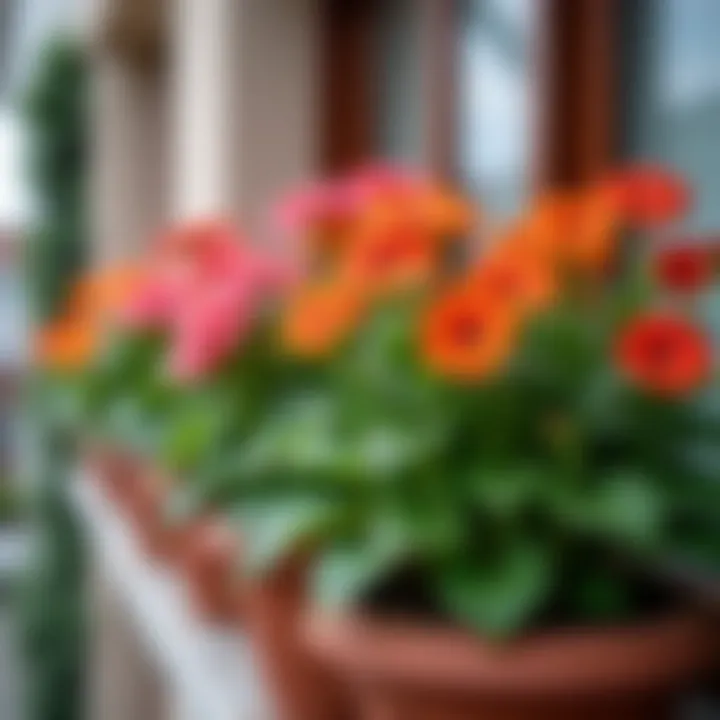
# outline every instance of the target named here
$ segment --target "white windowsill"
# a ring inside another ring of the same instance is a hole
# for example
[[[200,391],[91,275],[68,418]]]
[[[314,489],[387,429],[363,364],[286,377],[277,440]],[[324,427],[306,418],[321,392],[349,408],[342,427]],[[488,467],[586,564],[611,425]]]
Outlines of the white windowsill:
[[[266,695],[263,691],[249,640],[237,629],[208,626],[200,622],[190,610],[181,584],[168,570],[151,563],[139,552],[129,527],[103,496],[97,486],[81,475],[73,485],[73,495],[95,555],[133,621],[140,641],[157,671],[178,703],[184,707],[183,717],[195,720],[265,720],[272,717]]]

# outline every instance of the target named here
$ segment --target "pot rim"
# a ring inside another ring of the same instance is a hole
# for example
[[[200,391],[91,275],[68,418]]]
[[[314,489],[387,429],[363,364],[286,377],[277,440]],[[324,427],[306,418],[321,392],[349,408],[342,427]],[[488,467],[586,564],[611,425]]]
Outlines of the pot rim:
[[[602,627],[578,627],[533,634],[504,643],[493,643],[459,629],[418,624],[411,621],[372,618],[362,614],[330,615],[314,610],[306,618],[302,629],[304,643],[319,659],[367,682],[407,685],[458,691],[506,695],[551,696],[650,691],[656,688],[684,684],[710,668],[718,659],[718,643],[709,614],[690,609],[683,610],[631,624]]]

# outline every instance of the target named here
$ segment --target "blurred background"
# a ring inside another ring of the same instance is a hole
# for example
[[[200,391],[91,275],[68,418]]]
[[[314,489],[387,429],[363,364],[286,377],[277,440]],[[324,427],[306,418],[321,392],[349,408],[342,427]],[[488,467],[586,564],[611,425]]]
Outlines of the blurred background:
[[[72,475],[69,461],[57,454],[43,424],[42,401],[26,391],[30,327],[55,313],[69,283],[82,267],[128,257],[166,223],[207,214],[233,217],[249,228],[260,226],[268,199],[296,180],[348,167],[366,158],[385,157],[431,168],[483,200],[492,216],[501,220],[519,210],[537,188],[580,183],[622,160],[644,158],[668,162],[686,175],[698,193],[688,233],[718,236],[720,217],[720,1],[705,0],[0,0],[0,720],[73,720],[79,717],[84,693],[86,612],[82,610],[83,549],[75,516],[61,490]]]

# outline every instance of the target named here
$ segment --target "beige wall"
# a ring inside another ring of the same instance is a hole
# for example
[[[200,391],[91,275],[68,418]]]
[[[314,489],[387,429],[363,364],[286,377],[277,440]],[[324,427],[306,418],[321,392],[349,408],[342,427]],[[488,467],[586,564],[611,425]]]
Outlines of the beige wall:
[[[165,62],[154,65],[140,63],[103,44],[103,22],[114,14],[109,10],[95,14],[94,38],[92,111],[93,139],[91,192],[93,236],[99,263],[133,254],[164,222],[217,214],[236,219],[246,227],[256,227],[270,198],[288,184],[315,172],[318,156],[319,26],[316,0],[168,0],[160,44],[166,48]]]
[[[96,56],[93,66],[93,78],[91,98],[92,134],[91,169],[91,224],[97,262],[106,263],[131,255],[167,220],[167,123],[165,79],[162,72],[137,67],[110,53],[101,53]]]
[[[238,119],[234,136],[232,198],[238,212],[251,223],[255,222],[268,202],[282,187],[306,178],[318,171],[320,155],[320,22],[318,0],[265,0],[261,2],[251,0],[240,4],[238,26],[241,41],[235,46],[239,80],[232,117]]]
[[[170,22],[172,55],[172,215],[180,219],[208,213],[220,213],[254,226],[270,198],[281,187],[315,171],[318,156],[317,127],[319,64],[318,10],[316,0],[207,0],[201,4],[192,0],[174,0]]]

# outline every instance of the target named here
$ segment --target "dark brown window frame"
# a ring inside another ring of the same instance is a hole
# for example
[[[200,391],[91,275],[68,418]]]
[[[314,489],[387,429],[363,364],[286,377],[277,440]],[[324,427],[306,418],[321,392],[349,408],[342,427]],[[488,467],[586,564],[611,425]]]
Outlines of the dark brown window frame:
[[[608,168],[616,158],[615,50],[619,35],[618,0],[537,0],[541,5],[537,63],[537,121],[535,125],[535,166],[532,170],[537,188],[583,183]],[[322,0],[323,53],[322,164],[327,172],[347,168],[373,154],[371,65],[373,16],[380,0]],[[457,42],[460,18],[458,0],[418,0],[418,10],[425,12],[428,24],[423,55],[430,91],[426,111],[429,130],[426,155],[433,170],[448,179],[456,176],[457,92]]]

